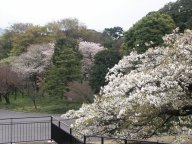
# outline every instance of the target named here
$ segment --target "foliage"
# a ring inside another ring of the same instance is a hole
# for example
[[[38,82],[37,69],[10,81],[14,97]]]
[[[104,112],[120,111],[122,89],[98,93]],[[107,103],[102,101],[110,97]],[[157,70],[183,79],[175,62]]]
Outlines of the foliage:
[[[17,23],[13,25],[12,25],[8,32],[9,34],[10,32],[11,46],[12,44],[11,55],[18,55],[22,53],[27,51],[27,47],[32,44],[37,44],[48,43],[53,41],[50,36],[49,36],[45,27],[38,26],[34,26],[31,24],[27,24]]]
[[[190,128],[192,120],[191,113],[192,115],[192,61],[192,31],[186,29],[185,33],[177,34],[176,32],[163,37],[165,46],[152,48],[141,54],[137,54],[136,52],[132,52],[129,56],[125,56],[121,61],[110,70],[106,77],[109,82],[101,91],[99,96],[94,99],[94,103],[90,104],[85,104],[77,111],[72,110],[62,116],[66,118],[77,118],[74,128],[84,134],[89,135],[95,134],[104,135],[112,135],[130,138],[146,138],[159,133],[164,132],[173,133],[183,127]]]
[[[58,40],[55,46],[55,50],[53,58],[53,63],[54,65],[49,69],[46,80],[46,84],[45,88],[49,94],[49,95],[54,96],[56,96],[62,98],[64,97],[64,94],[67,90],[67,83],[76,80],[80,80],[81,78],[81,63],[79,53],[74,50],[73,44],[69,40],[65,39],[66,40]]]
[[[102,34],[102,44],[105,46],[103,47],[112,48],[119,49],[121,44],[124,33],[123,29],[122,28],[117,26],[118,27],[109,28],[105,28]]]
[[[68,47],[74,49],[72,50],[77,51],[77,40],[76,40],[72,38],[62,38],[58,40],[57,41],[55,45],[55,49],[52,61],[53,61],[53,64],[56,65],[57,60],[58,60],[60,55],[60,51],[61,51],[65,48],[63,47]]]
[[[174,22],[170,16],[166,14],[162,14],[157,12],[153,12],[151,13],[150,13],[144,17],[135,24],[126,32],[125,33],[123,46],[123,50],[125,54],[129,54],[131,51],[135,50],[139,53],[144,53],[148,48],[163,44],[162,36],[163,36],[166,34],[171,33],[175,26]]]
[[[28,30],[33,27],[33,24],[29,23],[16,23],[12,25],[11,25],[9,29],[11,32],[16,33],[24,33]]]
[[[29,48],[28,46],[28,51],[15,58],[15,60],[12,64],[12,66],[13,70],[17,72],[22,73],[25,78],[31,78],[36,75],[41,75],[49,66],[50,65],[52,56],[54,52],[54,44],[50,43],[50,44],[32,45]]]
[[[10,105],[10,100],[9,95],[14,92],[16,92],[17,88],[19,88],[21,84],[21,78],[19,77],[17,73],[11,70],[10,66],[6,65],[1,65],[0,68],[0,81],[1,79],[0,84],[0,102],[2,102],[3,97],[8,105],[9,103]]]
[[[90,76],[89,83],[91,87],[94,91],[96,93],[98,93],[100,91],[100,87],[106,85],[107,83],[107,81],[105,81],[105,77],[108,71],[108,69],[112,68],[114,65],[118,63],[121,58],[121,56],[119,52],[114,50],[105,50],[97,53],[94,58],[94,62],[93,66],[91,70]]]
[[[103,32],[103,34],[110,37],[114,40],[120,39],[123,35],[124,32],[122,28],[120,27],[114,27],[112,28],[105,28]]]
[[[62,38],[68,37],[76,39],[80,38],[79,37],[79,32],[84,29],[86,29],[86,26],[84,24],[80,23],[78,19],[74,18],[67,18],[65,19],[61,19],[63,20],[56,21],[49,23],[44,27],[46,27],[48,32],[57,40],[58,40]]]
[[[89,103],[93,102],[93,91],[92,91],[90,86],[89,86],[88,82],[84,81],[83,82],[73,81],[74,82],[69,82],[67,86],[67,88],[70,90],[64,94],[67,99],[71,101],[75,101]]]
[[[83,41],[92,42],[97,43],[101,43],[102,41],[102,34],[101,33],[94,30],[85,28],[81,28],[80,30],[79,28],[79,39],[81,39]]]
[[[82,68],[84,79],[85,80],[87,80],[89,76],[91,67],[93,66],[94,58],[94,57],[99,51],[103,51],[105,48],[98,43],[88,42],[80,42],[79,45],[79,50],[81,53],[83,57]]]
[[[192,8],[191,10],[192,5],[192,1],[190,0],[178,0],[175,2],[171,2],[166,5],[161,9],[160,8],[159,12],[165,13],[171,16],[175,23],[177,27],[179,27],[181,32],[183,32],[185,28],[191,29],[192,27]]]
[[[11,45],[10,38],[10,34],[6,32],[6,33],[3,34],[0,38],[0,59],[2,59],[7,58],[12,47]]]
[[[36,102],[36,98],[38,94],[38,92],[43,75],[51,63],[51,59],[54,51],[54,45],[52,44],[43,44],[39,45],[32,45],[29,47],[27,52],[22,54],[19,56],[15,57],[15,59],[12,63],[12,67],[13,71],[18,72],[16,73],[22,74],[23,79],[23,83],[25,83],[26,87],[25,92],[27,96],[31,98],[34,103],[34,105],[37,109]]]

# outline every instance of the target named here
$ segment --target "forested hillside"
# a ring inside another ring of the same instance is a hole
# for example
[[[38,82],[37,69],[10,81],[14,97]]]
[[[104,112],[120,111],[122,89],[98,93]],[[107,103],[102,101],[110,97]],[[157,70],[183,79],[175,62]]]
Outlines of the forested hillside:
[[[44,26],[34,25],[30,23],[16,23],[10,26],[0,38],[0,49],[1,47],[0,61],[2,74],[2,78],[0,92],[0,99],[4,107],[4,102],[9,105],[13,105],[17,107],[17,101],[27,101],[24,99],[29,99],[37,111],[43,109],[41,106],[42,101],[48,101],[47,105],[54,101],[61,103],[61,105],[65,105],[63,111],[71,108],[66,106],[71,103],[73,108],[78,107],[79,104],[83,102],[93,102],[93,91],[89,84],[90,74],[94,65],[94,58],[97,53],[104,50],[108,53],[108,50],[117,53],[118,60],[111,62],[110,67],[112,67],[121,58],[118,56],[123,34],[123,29],[119,27],[107,28],[102,32],[98,32],[94,30],[89,29],[76,19],[69,18],[52,22],[45,25]],[[108,66],[103,74],[103,71],[102,76],[98,75],[103,82]],[[57,104],[52,108],[62,110],[63,106],[59,107]],[[102,84],[99,84],[97,89],[99,89]],[[105,61],[111,61],[108,57]],[[12,79],[10,77],[14,72],[14,75]],[[117,56],[113,54],[114,59]],[[109,57],[112,56],[109,52]],[[101,56],[105,58],[105,55]]]
[[[88,29],[85,24],[74,18],[68,18],[48,23],[44,25],[36,25],[29,23],[16,23],[7,28],[4,34],[0,36],[0,108],[8,108],[17,110],[49,112],[50,113],[64,113],[63,118],[77,118],[74,128],[84,134],[102,135],[138,139],[151,137],[155,135],[170,134],[177,134],[181,131],[186,134],[186,131],[191,128],[192,102],[192,30],[187,30],[192,28],[192,0],[179,0],[173,3],[169,3],[157,11],[150,12],[138,21],[127,30],[123,30],[120,26],[109,27],[100,32],[93,29]]]

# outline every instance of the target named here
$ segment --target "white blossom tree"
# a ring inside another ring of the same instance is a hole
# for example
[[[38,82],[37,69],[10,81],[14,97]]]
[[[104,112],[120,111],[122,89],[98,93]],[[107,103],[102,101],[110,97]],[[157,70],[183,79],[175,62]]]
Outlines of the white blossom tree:
[[[40,85],[40,82],[42,75],[51,63],[52,56],[54,52],[54,44],[52,43],[48,44],[42,44],[32,45],[28,47],[28,51],[15,58],[15,60],[11,63],[13,71],[17,72],[18,74],[22,74],[23,80],[26,81],[27,89],[28,93],[27,95],[31,97],[33,101],[35,107],[36,109],[36,95]],[[31,91],[31,94],[29,94],[30,92],[28,91]]]
[[[29,77],[35,74],[40,74],[50,65],[52,56],[54,52],[54,44],[50,43],[51,44],[46,44],[32,45],[28,47],[28,51],[27,52],[20,55],[21,56],[16,57],[12,64],[12,67],[14,71],[22,73],[24,76],[25,77]]]
[[[98,43],[89,42],[83,41],[84,42],[80,42],[79,45],[79,51],[81,52],[83,56],[83,60],[82,64],[83,64],[82,70],[84,75],[90,74],[89,73],[91,68],[93,64],[95,54],[99,52],[100,51],[105,50],[105,48]]]
[[[101,89],[100,95],[96,96],[92,104],[83,104],[81,108],[77,111],[69,110],[71,111],[61,116],[65,118],[77,118],[74,128],[84,134],[92,135],[91,134],[119,136],[129,138],[147,138],[159,133],[164,132],[171,133],[184,127],[187,128],[191,127],[192,121],[192,31],[188,30],[180,34],[178,34],[176,29],[173,34],[170,34],[163,37],[165,46],[152,48],[148,50],[143,54],[137,54],[136,52],[132,52],[129,56],[125,56],[119,63],[109,70],[106,79],[109,83]]]

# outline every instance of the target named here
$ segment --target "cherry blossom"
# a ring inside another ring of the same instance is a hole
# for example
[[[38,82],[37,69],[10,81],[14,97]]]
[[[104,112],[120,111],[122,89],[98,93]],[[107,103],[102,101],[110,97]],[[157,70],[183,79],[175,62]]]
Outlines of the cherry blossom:
[[[54,52],[54,44],[52,43],[48,44],[33,45],[29,46],[27,52],[26,52],[15,58],[15,59],[12,63],[12,67],[14,71],[18,72],[23,74],[24,77],[28,77],[31,75],[36,74],[40,74],[45,71],[46,68],[50,65],[52,56]]]
[[[99,135],[116,136],[130,138],[147,138],[163,132],[172,133],[184,127],[189,128],[192,122],[192,45],[192,31],[188,30],[180,34],[176,30],[171,34],[163,36],[164,46],[147,49],[146,53],[140,54],[133,52],[129,55],[124,57],[118,64],[111,68],[106,76],[107,85],[101,88],[100,95],[95,96],[94,102],[91,104],[83,104],[81,108],[76,111],[72,110],[61,116],[65,118],[76,118],[76,122],[74,126],[76,130],[89,135],[95,134]]]
[[[83,41],[84,42],[80,42],[79,45],[79,51],[82,53],[83,57],[83,73],[84,75],[89,74],[91,68],[93,64],[95,54],[96,54],[100,51],[105,50],[105,48],[98,43],[89,42]]]

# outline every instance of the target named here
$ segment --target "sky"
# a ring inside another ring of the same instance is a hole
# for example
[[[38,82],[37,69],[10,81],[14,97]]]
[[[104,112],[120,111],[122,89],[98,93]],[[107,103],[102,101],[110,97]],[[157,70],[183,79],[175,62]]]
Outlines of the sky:
[[[174,2],[177,0],[1,0],[0,17],[0,28],[7,28],[12,24],[21,22],[24,23],[32,23],[38,25],[44,25],[49,22],[60,20],[66,18],[76,18],[90,29],[94,29],[101,32],[104,28],[110,28],[116,26],[121,26],[124,30],[128,30],[132,25],[148,13],[152,11],[156,11],[162,7],[169,2]]]

